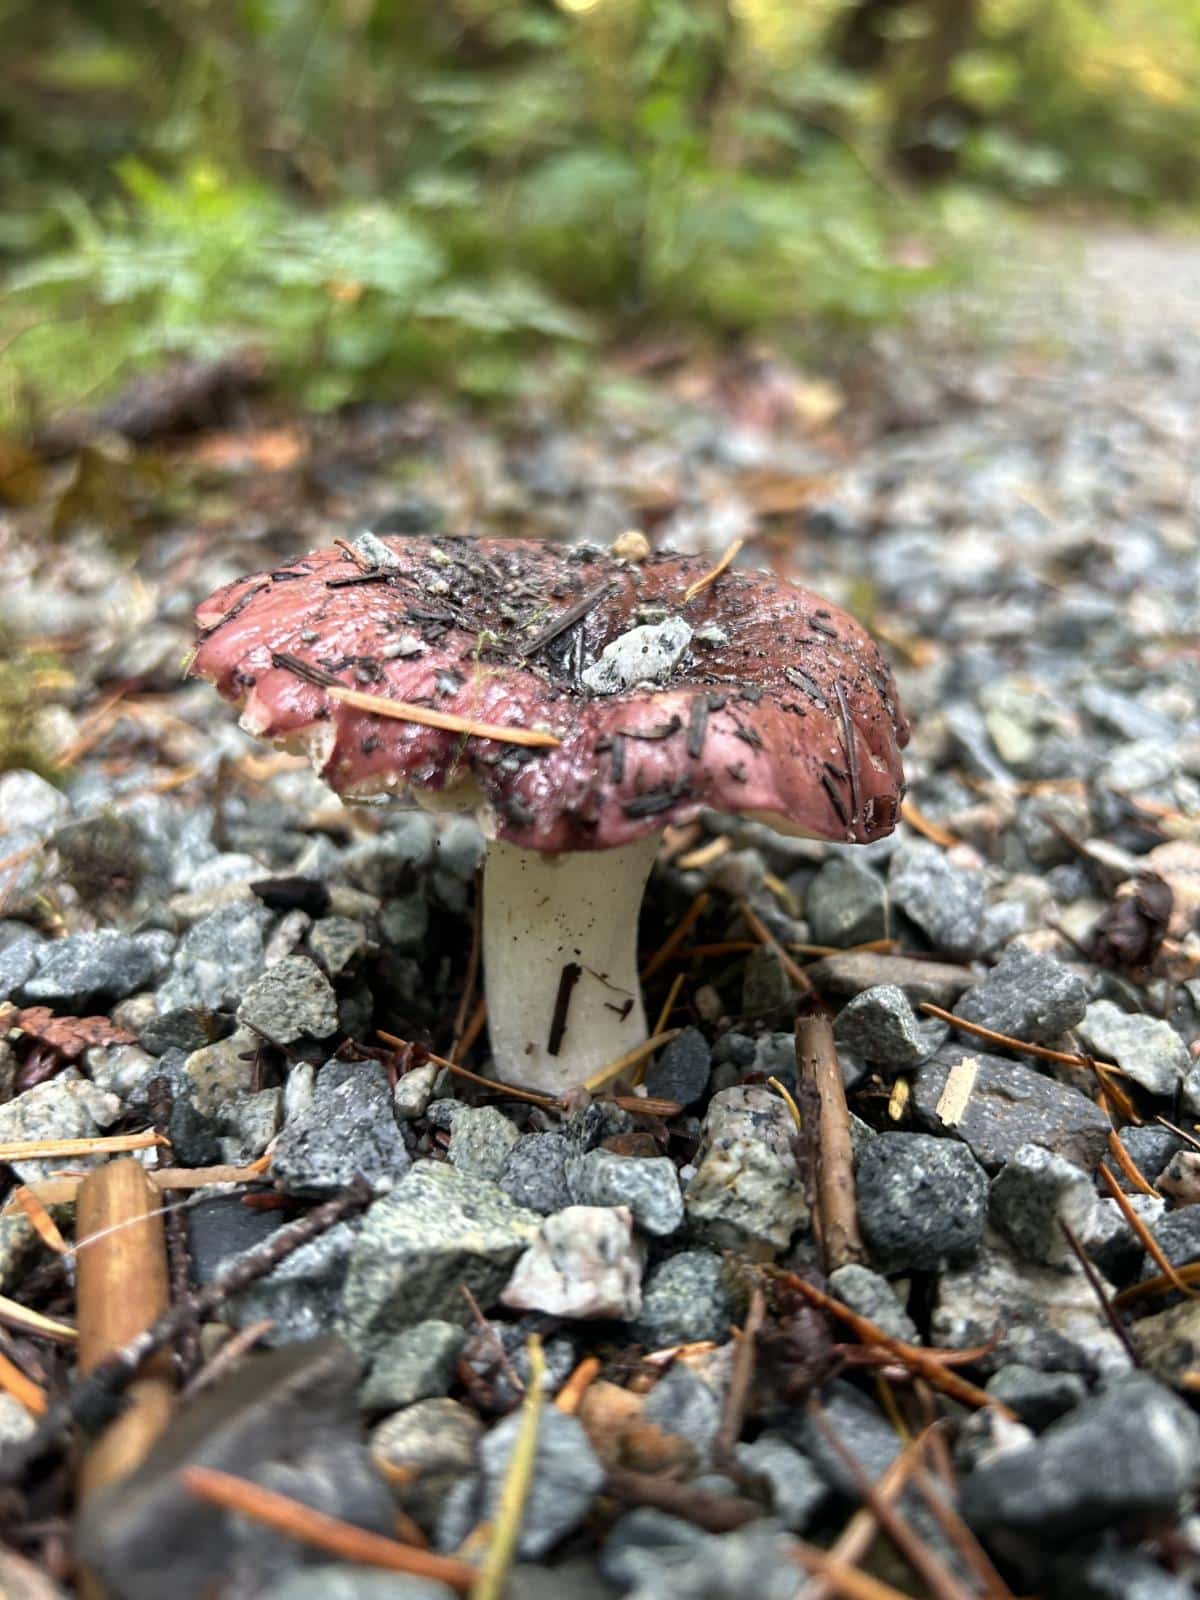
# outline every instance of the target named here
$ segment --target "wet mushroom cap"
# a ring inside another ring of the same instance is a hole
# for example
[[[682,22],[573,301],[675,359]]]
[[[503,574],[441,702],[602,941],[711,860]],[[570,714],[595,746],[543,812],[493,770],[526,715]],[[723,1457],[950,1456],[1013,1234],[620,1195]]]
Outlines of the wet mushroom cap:
[[[532,541],[455,538],[367,538],[355,556],[343,545],[310,553],[286,567],[229,583],[197,609],[200,641],[189,669],[242,707],[242,725],[260,738],[307,747],[323,780],[347,798],[388,791],[474,794],[487,807],[487,832],[522,848],[548,852],[603,849],[627,843],[710,808],[759,816],[774,825],[836,841],[869,842],[893,829],[904,789],[900,752],[909,735],[890,671],[875,644],[854,620],[807,590],[757,571],[730,568],[685,601],[685,592],[712,567],[706,558],[658,554],[632,564],[590,547]],[[550,731],[558,747],[530,748],[384,717],[337,701],[326,690],[334,684],[487,724]]]

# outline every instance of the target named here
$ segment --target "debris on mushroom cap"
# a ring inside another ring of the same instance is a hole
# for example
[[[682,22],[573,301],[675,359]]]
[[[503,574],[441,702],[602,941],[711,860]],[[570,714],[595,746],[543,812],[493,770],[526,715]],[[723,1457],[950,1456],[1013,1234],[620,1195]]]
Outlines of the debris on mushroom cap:
[[[197,609],[200,642],[190,668],[242,707],[242,725],[262,738],[305,746],[324,780],[347,798],[392,790],[482,807],[484,828],[510,843],[540,851],[607,849],[694,816],[704,807],[759,815],[773,824],[828,839],[867,842],[893,829],[904,789],[900,752],[909,735],[890,672],[874,643],[855,621],[810,592],[760,572],[731,568],[685,603],[685,592],[709,567],[704,558],[654,554],[635,566],[587,545],[446,537],[373,539],[365,561],[336,546],[225,586]],[[337,701],[326,692],[334,684],[436,709],[475,723],[549,731],[562,743],[533,749],[388,718]],[[628,663],[644,645],[646,670],[636,675]],[[615,659],[626,664],[606,675],[595,668]]]

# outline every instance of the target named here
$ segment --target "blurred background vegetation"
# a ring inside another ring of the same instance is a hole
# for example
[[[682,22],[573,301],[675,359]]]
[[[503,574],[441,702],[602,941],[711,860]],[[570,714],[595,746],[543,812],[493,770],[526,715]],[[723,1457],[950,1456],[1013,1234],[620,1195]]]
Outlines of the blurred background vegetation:
[[[30,427],[71,403],[89,403],[165,360],[256,348],[284,393],[318,408],[440,384],[474,397],[517,397],[563,373],[584,373],[596,350],[615,338],[675,333],[804,339],[900,318],[920,293],[976,269],[1012,207],[1188,208],[1200,197],[1200,7],[1192,0],[0,0],[0,182],[6,199],[0,219],[0,425]]]

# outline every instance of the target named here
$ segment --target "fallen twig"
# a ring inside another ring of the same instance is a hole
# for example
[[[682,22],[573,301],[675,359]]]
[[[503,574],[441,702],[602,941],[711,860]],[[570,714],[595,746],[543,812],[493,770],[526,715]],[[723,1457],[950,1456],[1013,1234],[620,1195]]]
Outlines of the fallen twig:
[[[817,1154],[818,1199],[825,1269],[827,1273],[847,1264],[864,1262],[866,1254],[858,1224],[852,1145],[844,1086],[833,1038],[832,1026],[827,1014],[812,1012],[797,1019],[794,1033],[798,1075],[814,1087],[819,1107],[819,1125],[814,1142]]]
[[[832,1561],[853,1569],[870,1548],[878,1532],[878,1524],[872,1510],[863,1505],[852,1516],[828,1554]],[[905,1451],[898,1455],[880,1476],[875,1485],[877,1495],[889,1502],[897,1499],[918,1462],[915,1453]],[[822,1573],[810,1580],[797,1600],[827,1600],[836,1591],[827,1573]]]
[[[467,1595],[476,1578],[476,1568],[463,1561],[415,1548],[323,1513],[287,1496],[231,1474],[201,1466],[184,1467],[179,1475],[184,1487],[199,1498],[245,1516],[290,1537],[349,1562],[426,1577]]]
[[[537,1448],[545,1369],[545,1360],[540,1339],[533,1333],[527,1343],[530,1376],[522,1405],[519,1428],[502,1486],[491,1535],[478,1575],[471,1589],[471,1600],[500,1600],[517,1546],[526,1502],[532,1482]]]
[[[206,1168],[160,1168],[147,1170],[147,1178],[157,1188],[164,1191],[233,1186],[261,1179],[269,1168],[269,1157],[264,1157],[245,1167],[217,1165]],[[46,1206],[74,1204],[84,1174],[63,1174],[27,1183],[22,1187]],[[13,1193],[0,1215],[11,1215],[19,1206]]]
[[[744,1322],[738,1341],[720,1423],[712,1447],[713,1460],[720,1470],[732,1471],[735,1481],[742,1470],[736,1456],[736,1447],[744,1424],[746,1409],[754,1376],[757,1337],[765,1322],[767,1308],[765,1294],[757,1282],[752,1289]]]
[[[622,1467],[609,1469],[607,1480],[607,1490],[618,1499],[628,1504],[654,1507],[686,1520],[712,1533],[730,1532],[761,1516],[764,1510],[760,1504],[734,1496],[717,1494],[676,1481],[663,1475],[638,1472]]]
[[[9,1357],[0,1352],[0,1388],[15,1398],[31,1413],[40,1417],[46,1414],[48,1403],[45,1391],[22,1371]]]

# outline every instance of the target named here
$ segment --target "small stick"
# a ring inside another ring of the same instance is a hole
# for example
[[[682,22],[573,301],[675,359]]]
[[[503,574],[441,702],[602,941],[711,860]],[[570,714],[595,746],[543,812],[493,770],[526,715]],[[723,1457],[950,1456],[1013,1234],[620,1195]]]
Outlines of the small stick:
[[[275,1328],[276,1324],[272,1319],[263,1319],[246,1326],[228,1338],[215,1353],[187,1382],[180,1397],[184,1402],[189,1401],[198,1393],[209,1387],[221,1377],[270,1332]]]
[[[502,1341],[494,1329],[488,1322],[474,1294],[467,1284],[463,1283],[460,1288],[472,1315],[480,1331],[496,1350],[499,1363],[517,1393],[523,1393],[526,1387],[506,1351]]]
[[[1164,1275],[1159,1275],[1126,1288],[1114,1296],[1113,1304],[1121,1309],[1142,1299],[1164,1292],[1174,1287],[1173,1279]],[[1173,1276],[1188,1284],[1200,1282],[1200,1261],[1177,1268]]]
[[[715,565],[690,585],[684,592],[681,604],[687,605],[728,568],[746,542],[745,538],[739,538],[732,541]]]
[[[874,1515],[868,1507],[862,1506],[853,1514],[829,1553],[831,1559],[852,1568],[862,1559],[876,1537],[878,1526]],[[898,1455],[885,1470],[876,1483],[876,1494],[890,1502],[898,1498],[917,1463],[917,1454],[906,1451]],[[827,1600],[835,1592],[825,1576],[815,1576],[805,1587],[798,1600]]]
[[[669,961],[711,902],[711,893],[702,890],[692,901],[676,926],[664,942],[648,959],[643,965],[640,976],[644,983]]]
[[[610,1064],[600,1069],[585,1081],[582,1087],[594,1094],[679,1035],[682,1029],[674,1028],[657,1033]]]
[[[139,1163],[130,1158],[106,1163],[83,1179],[76,1204],[79,1341],[79,1372],[85,1381],[152,1325],[169,1305],[168,1269],[162,1216],[157,1211],[159,1196]],[[85,1504],[104,1489],[127,1478],[139,1466],[170,1421],[174,1385],[170,1357],[160,1350],[132,1368],[126,1388],[126,1406],[88,1445],[78,1469],[79,1495]],[[83,1593],[95,1600],[106,1591],[87,1573],[83,1575]]]
[[[543,1398],[542,1382],[545,1371],[545,1359],[539,1337],[531,1333],[527,1343],[530,1377],[522,1405],[519,1428],[507,1468],[495,1515],[492,1534],[477,1577],[470,1591],[471,1600],[500,1600],[517,1547],[526,1502],[533,1479]]]
[[[538,653],[581,619],[597,604],[606,597],[612,585],[612,579],[606,579],[584,594],[576,601],[562,611],[531,638],[516,644],[517,654],[527,659]]]
[[[149,1170],[146,1177],[160,1190],[193,1190],[210,1187],[229,1187],[262,1179],[269,1166],[269,1157],[264,1157],[245,1167],[217,1165],[207,1168],[161,1168]],[[74,1204],[84,1174],[56,1176],[31,1182],[22,1186],[46,1206]],[[0,1215],[13,1215],[16,1197],[14,1193]]]
[[[800,992],[810,997],[814,994],[813,985],[803,970],[788,953],[762,921],[746,900],[742,899],[737,902],[739,910],[760,943],[775,951],[787,975]]]
[[[716,1494],[678,1482],[660,1474],[643,1473],[619,1467],[609,1469],[606,1485],[608,1492],[627,1504],[651,1506],[693,1523],[711,1533],[730,1532],[763,1515],[762,1505],[735,1496]]]
[[[825,1585],[819,1592],[811,1582],[802,1592],[799,1600],[809,1600],[810,1595],[836,1594],[846,1600],[912,1600],[908,1595],[833,1556],[818,1547],[798,1539],[791,1544],[791,1552],[800,1565],[813,1575],[816,1582]]]
[[[795,1034],[798,1074],[814,1086],[819,1106],[819,1124],[815,1143],[818,1154],[818,1193],[826,1273],[850,1263],[863,1263],[866,1254],[858,1224],[849,1113],[829,1015],[815,1012],[797,1018]]]
[[[756,1283],[752,1291],[743,1327],[738,1341],[720,1424],[713,1442],[712,1453],[715,1464],[727,1471],[732,1466],[739,1474],[742,1470],[736,1456],[736,1446],[741,1433],[754,1375],[757,1337],[763,1327],[766,1316],[766,1300],[761,1285]]]
[[[162,1218],[166,1241],[171,1300],[185,1300],[192,1290],[192,1266],[185,1212],[177,1207],[177,1195],[167,1192]],[[170,1153],[169,1127],[173,1103],[173,1092],[167,1079],[160,1074],[147,1085],[147,1096],[156,1131],[167,1141],[165,1148]],[[179,1378],[186,1379],[201,1366],[199,1327],[194,1324],[181,1331],[176,1347]],[[160,1147],[156,1153],[155,1168],[164,1168],[164,1148]]]
[[[1144,1222],[1133,1209],[1131,1203],[1107,1165],[1101,1161],[1099,1168],[1099,1174],[1129,1225],[1161,1272],[1176,1289],[1188,1298],[1194,1298],[1198,1292],[1183,1281]]]
[[[853,1329],[861,1343],[887,1350],[902,1365],[919,1374],[933,1387],[973,1407],[989,1407],[1012,1421],[1018,1420],[1011,1408],[948,1369],[944,1358],[950,1353],[963,1357],[964,1352],[938,1353],[895,1339],[868,1319],[855,1312],[798,1275],[778,1268],[770,1268],[773,1274],[813,1303]]]
[[[414,1548],[314,1509],[284,1495],[228,1473],[201,1466],[187,1466],[179,1475],[186,1490],[213,1504],[248,1517],[292,1538],[349,1562],[426,1577],[466,1595],[476,1578],[476,1568],[453,1558]]]
[[[467,736],[533,747],[558,748],[562,742],[556,735],[545,731],[492,724],[414,704],[343,687],[326,686],[326,694],[333,700],[376,715],[458,733]]]
[[[732,850],[732,842],[727,835],[719,835],[700,847],[678,857],[675,864],[682,871],[700,870],[722,858]]]
[[[667,1027],[669,1020],[685,978],[685,974],[679,972],[674,980],[658,1016],[653,1032],[661,1032]]]
[[[942,1488],[922,1462],[916,1461],[913,1480],[946,1538],[952,1543],[963,1562],[983,1587],[985,1600],[1015,1600],[1012,1591],[996,1569],[974,1533],[945,1495]]]
[[[481,954],[482,910],[482,875],[477,871],[475,893],[472,916],[472,937],[461,997],[455,1015],[452,1032],[452,1042],[449,1053],[451,1061],[457,1059],[459,1052],[459,1044],[466,1027],[477,980]]]
[[[786,1086],[774,1076],[769,1076],[766,1083],[784,1100],[798,1135],[803,1133],[803,1120],[797,1102]]]
[[[69,1255],[70,1249],[57,1225],[38,1196],[24,1184],[13,1190],[11,1198],[14,1203],[25,1216],[41,1240],[54,1252],[61,1255]]]
[[[586,1392],[603,1368],[599,1357],[589,1356],[582,1359],[564,1383],[554,1401],[555,1408],[567,1414],[576,1414]]]

